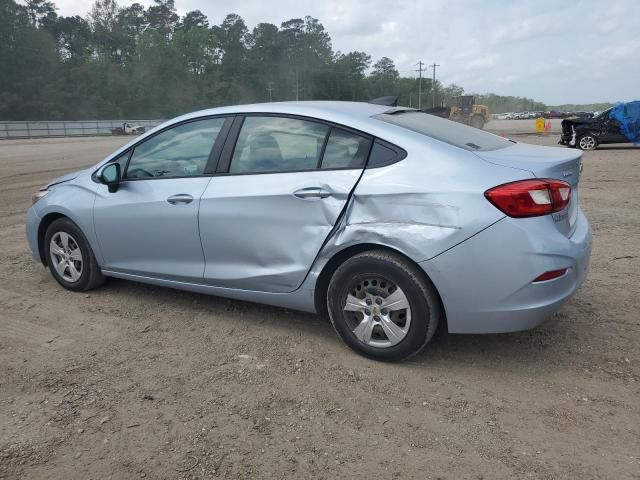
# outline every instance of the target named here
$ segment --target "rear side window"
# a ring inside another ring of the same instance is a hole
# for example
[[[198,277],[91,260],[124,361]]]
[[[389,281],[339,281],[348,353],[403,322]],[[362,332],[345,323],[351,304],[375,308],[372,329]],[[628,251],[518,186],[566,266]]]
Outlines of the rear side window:
[[[329,169],[352,168],[363,168],[369,150],[370,140],[356,134],[337,128],[333,128],[329,136],[322,161],[322,169]]]
[[[405,158],[407,154],[404,150],[380,140],[376,140],[372,146],[367,167],[372,168],[387,166],[397,162]]]
[[[380,114],[373,117],[375,118],[410,130],[470,151],[486,151],[504,148],[512,144],[509,140],[463,124],[441,118],[418,111],[406,110],[388,114]]]
[[[312,170],[317,168],[324,143],[329,127],[324,124],[292,118],[269,116],[249,116],[244,120],[231,161],[229,173],[257,173]]]
[[[141,179],[159,177],[165,178],[190,176],[203,174],[207,162],[213,145],[225,121],[223,117],[195,121],[173,127],[156,135],[136,146],[131,156],[125,177],[129,179]]]

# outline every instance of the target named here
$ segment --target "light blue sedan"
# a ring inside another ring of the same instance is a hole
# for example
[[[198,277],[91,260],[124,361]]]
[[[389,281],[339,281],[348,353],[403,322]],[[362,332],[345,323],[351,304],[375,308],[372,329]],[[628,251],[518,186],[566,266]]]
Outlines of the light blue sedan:
[[[34,258],[49,267],[54,278],[66,289],[84,291],[100,286],[108,276],[328,315],[342,341],[361,354],[379,360],[402,360],[423,350],[442,321],[451,333],[483,333],[512,331],[536,327],[574,293],[586,276],[591,246],[590,227],[578,203],[581,151],[526,145],[408,108],[345,102],[300,102],[259,104],[211,109],[177,117],[142,135],[91,168],[61,177],[35,194],[27,219],[27,237]]]

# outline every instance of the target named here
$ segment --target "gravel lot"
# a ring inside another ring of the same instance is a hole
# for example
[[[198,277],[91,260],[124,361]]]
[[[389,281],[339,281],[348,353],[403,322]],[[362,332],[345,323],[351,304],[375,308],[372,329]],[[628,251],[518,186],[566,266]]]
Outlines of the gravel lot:
[[[24,220],[32,192],[54,177],[95,162],[127,140],[121,137],[0,142],[0,478],[167,478],[340,478],[499,479],[503,478],[624,479],[640,477],[640,148],[607,147],[586,154],[580,197],[594,231],[592,267],[585,285],[560,312],[535,331],[500,335],[450,335],[441,331],[423,354],[403,364],[379,364],[357,356],[341,344],[328,323],[316,317],[285,310],[114,280],[88,295],[64,291],[43,267],[31,260],[24,236]],[[557,137],[518,137],[519,141],[554,145]]]

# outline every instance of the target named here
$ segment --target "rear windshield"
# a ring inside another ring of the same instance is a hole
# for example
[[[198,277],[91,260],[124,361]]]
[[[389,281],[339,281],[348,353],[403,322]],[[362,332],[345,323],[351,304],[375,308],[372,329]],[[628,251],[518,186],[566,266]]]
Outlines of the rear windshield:
[[[374,118],[406,128],[413,131],[470,151],[487,151],[508,147],[512,142],[506,139],[463,124],[448,120],[418,111],[406,110],[392,113],[385,113],[374,116]]]

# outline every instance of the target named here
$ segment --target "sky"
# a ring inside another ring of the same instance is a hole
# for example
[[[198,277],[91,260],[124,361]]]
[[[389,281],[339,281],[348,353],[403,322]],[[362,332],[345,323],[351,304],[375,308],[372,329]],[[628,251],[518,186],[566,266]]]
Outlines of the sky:
[[[436,77],[445,84],[454,83],[464,87],[466,92],[524,96],[550,104],[610,102],[640,99],[640,0],[517,0],[368,0],[246,0],[233,2],[216,0],[174,0],[179,14],[198,9],[208,16],[210,24],[219,24],[228,13],[239,13],[251,30],[259,21],[279,25],[284,21],[309,15],[320,20],[330,34],[334,50],[346,53],[355,49],[370,54],[374,62],[384,56],[392,57],[401,76],[416,76],[417,61],[421,60],[427,65],[437,63]],[[74,0],[55,0],[59,15],[87,15],[90,3]],[[121,0],[119,4],[126,5],[134,2]],[[149,6],[150,0],[138,2]],[[432,76],[430,68],[424,75]]]

